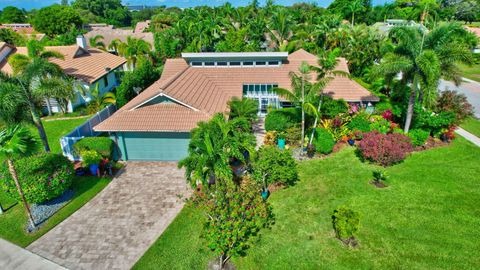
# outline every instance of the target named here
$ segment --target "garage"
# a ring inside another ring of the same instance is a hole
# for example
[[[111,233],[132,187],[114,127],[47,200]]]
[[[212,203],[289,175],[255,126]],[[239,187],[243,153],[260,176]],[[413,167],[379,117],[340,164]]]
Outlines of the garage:
[[[114,139],[117,143],[118,146],[117,157],[122,160],[141,161],[177,161],[186,157],[188,146],[190,139],[190,133],[186,132],[119,132],[114,134]]]

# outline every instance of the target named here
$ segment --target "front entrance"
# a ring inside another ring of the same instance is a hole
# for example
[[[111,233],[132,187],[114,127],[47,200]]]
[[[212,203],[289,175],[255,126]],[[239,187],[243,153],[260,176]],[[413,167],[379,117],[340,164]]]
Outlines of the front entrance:
[[[276,84],[245,84],[243,87],[243,93],[244,97],[250,98],[257,101],[258,105],[258,112],[259,116],[265,116],[268,112],[269,108],[270,109],[280,108],[280,104],[278,95],[272,92],[271,89],[279,86]]]

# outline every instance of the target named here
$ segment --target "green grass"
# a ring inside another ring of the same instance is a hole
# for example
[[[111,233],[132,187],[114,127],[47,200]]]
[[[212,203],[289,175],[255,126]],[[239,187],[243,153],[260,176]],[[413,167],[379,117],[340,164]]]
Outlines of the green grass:
[[[473,134],[477,136],[478,137],[480,137],[480,120],[477,119],[473,117],[468,117],[460,126],[460,127]]]
[[[412,154],[402,163],[385,169],[390,176],[388,189],[378,189],[368,183],[376,166],[361,162],[355,154],[353,148],[347,148],[326,159],[307,161],[300,164],[301,181],[295,186],[273,193],[270,199],[276,218],[276,223],[271,229],[263,230],[262,235],[253,242],[245,257],[233,259],[237,269],[290,269],[293,265],[297,269],[479,269],[480,265],[477,254],[480,247],[476,239],[480,239],[480,209],[477,204],[480,193],[480,178],[478,167],[479,148],[462,138],[458,138],[451,145]],[[137,269],[149,268],[174,269],[181,264],[200,269],[205,268],[210,253],[196,252],[205,244],[198,239],[202,225],[198,210],[186,208],[177,218],[137,264]],[[339,205],[348,205],[362,214],[361,226],[358,238],[360,245],[357,249],[349,249],[335,238],[331,223],[331,212]]]
[[[0,193],[0,202],[7,211],[2,215],[0,215],[0,237],[24,248],[61,222],[80,208],[107,186],[111,179],[106,178],[82,177],[75,177],[72,186],[75,194],[73,199],[53,216],[36,232],[30,234],[25,231],[25,227],[27,223],[27,218],[23,206],[9,198],[4,192]]]
[[[85,116],[87,117],[63,120],[42,121],[44,127],[47,134],[47,138],[51,149],[51,152],[56,153],[61,153],[60,138],[73,130],[78,126],[82,124],[87,121],[89,117]],[[38,132],[35,127],[31,126],[32,134],[38,136]]]
[[[463,75],[463,77],[480,82],[480,64],[477,64],[470,66],[460,64],[459,66]]]

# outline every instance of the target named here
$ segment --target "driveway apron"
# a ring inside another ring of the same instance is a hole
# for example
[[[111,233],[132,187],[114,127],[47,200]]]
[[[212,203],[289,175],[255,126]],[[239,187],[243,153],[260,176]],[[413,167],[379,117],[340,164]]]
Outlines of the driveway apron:
[[[99,194],[75,213],[39,239],[30,245],[27,249],[54,262],[71,269],[130,269],[135,263],[162,233],[168,226],[183,207],[185,198],[191,194],[184,178],[184,172],[177,169],[176,163],[128,162],[124,172],[119,175]]]

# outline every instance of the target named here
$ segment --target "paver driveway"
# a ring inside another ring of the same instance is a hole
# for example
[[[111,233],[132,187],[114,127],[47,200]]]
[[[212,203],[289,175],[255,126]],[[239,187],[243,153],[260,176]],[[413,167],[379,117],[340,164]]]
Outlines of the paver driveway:
[[[181,171],[176,168],[176,163],[154,163],[134,162],[127,164],[124,172],[112,181],[102,192],[71,216],[42,237],[30,245],[27,249],[70,269],[130,269],[149,247],[161,234],[183,207],[183,200],[178,195],[185,197],[191,194]]]

